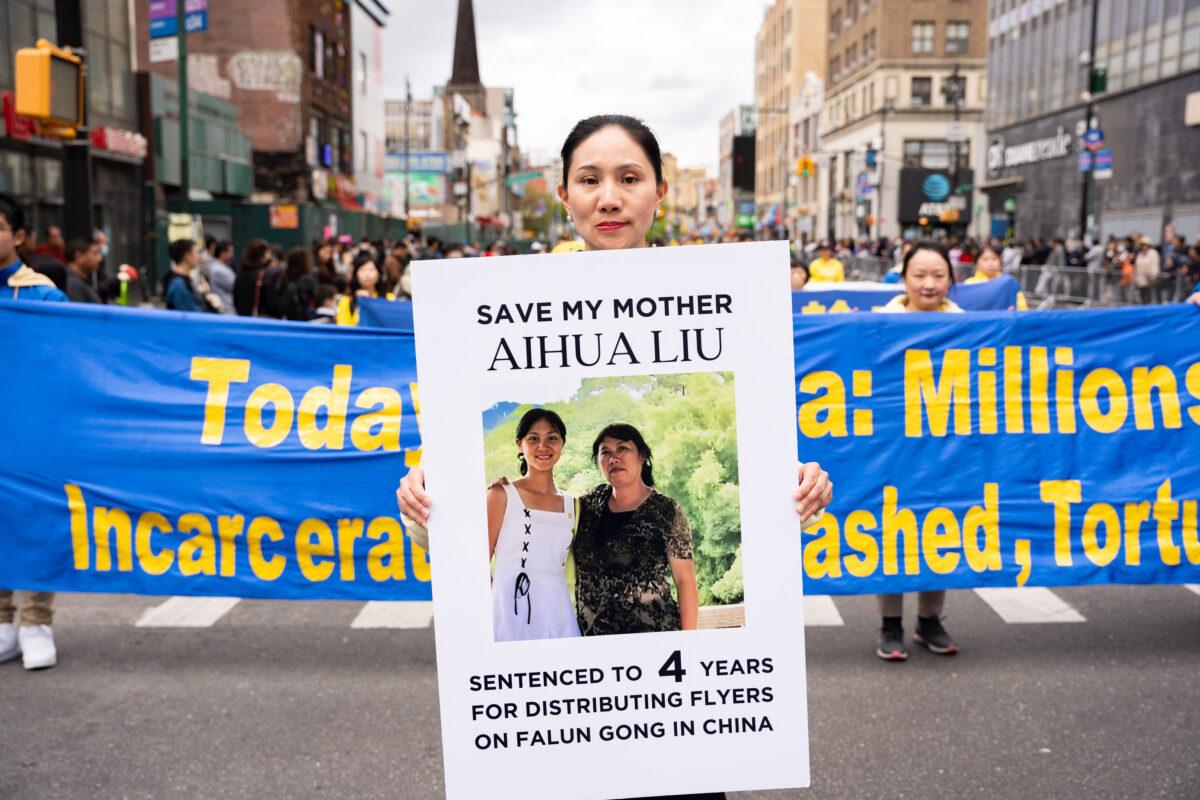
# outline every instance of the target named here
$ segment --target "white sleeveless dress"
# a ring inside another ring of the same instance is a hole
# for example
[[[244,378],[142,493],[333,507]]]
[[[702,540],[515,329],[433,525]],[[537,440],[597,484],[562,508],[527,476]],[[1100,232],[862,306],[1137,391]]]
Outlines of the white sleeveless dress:
[[[552,512],[526,508],[515,486],[506,483],[507,506],[494,553],[495,564],[492,582],[494,635],[495,641],[505,641],[576,637],[580,635],[576,614],[566,585],[565,564],[572,539],[575,520],[574,497],[560,493],[564,503],[564,512]]]

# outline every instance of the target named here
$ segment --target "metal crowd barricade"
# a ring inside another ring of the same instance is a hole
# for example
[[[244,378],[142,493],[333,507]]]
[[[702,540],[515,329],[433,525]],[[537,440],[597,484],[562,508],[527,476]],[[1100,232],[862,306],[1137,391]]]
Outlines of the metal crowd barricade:
[[[1032,308],[1045,309],[1061,306],[1073,307],[1116,306],[1180,302],[1186,299],[1192,290],[1191,281],[1183,274],[1159,277],[1151,287],[1141,288],[1126,280],[1119,267],[1109,266],[1099,271],[1091,271],[1083,267],[1068,267],[1048,268],[1044,265],[1022,264],[1017,277]]]
[[[881,281],[894,265],[891,259],[871,256],[852,256],[844,261],[846,281],[871,281],[876,282]]]

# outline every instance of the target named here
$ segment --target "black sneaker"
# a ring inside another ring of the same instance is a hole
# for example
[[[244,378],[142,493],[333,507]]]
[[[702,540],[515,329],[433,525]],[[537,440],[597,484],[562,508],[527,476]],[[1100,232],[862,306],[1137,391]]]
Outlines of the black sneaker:
[[[885,624],[880,630],[878,645],[876,654],[879,658],[890,661],[903,661],[907,659],[908,653],[904,643],[902,626]]]
[[[951,637],[942,625],[938,617],[918,617],[918,623],[914,631],[914,640],[926,646],[931,652],[942,655],[953,655],[958,652],[958,648]]]

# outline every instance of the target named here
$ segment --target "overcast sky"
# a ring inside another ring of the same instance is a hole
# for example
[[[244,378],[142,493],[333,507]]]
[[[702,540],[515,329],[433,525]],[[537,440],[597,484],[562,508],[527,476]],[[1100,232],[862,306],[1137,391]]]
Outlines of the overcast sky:
[[[753,0],[473,0],[481,80],[487,86],[513,87],[520,144],[524,152],[556,153],[574,121],[597,113],[627,113],[643,118],[656,133],[663,149],[676,155],[681,166],[706,166],[716,175],[719,119],[737,104],[753,102],[754,39],[766,3]],[[451,71],[457,0],[383,0],[393,15],[384,33],[385,92],[388,98],[403,98],[405,73],[411,76],[414,98],[430,98],[433,86],[447,82]]]

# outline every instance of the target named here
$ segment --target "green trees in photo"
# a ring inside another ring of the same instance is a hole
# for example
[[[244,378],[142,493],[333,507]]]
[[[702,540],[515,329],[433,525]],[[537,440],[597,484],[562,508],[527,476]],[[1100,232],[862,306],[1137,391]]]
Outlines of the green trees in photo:
[[[568,431],[565,451],[554,472],[559,489],[580,496],[604,481],[591,456],[592,441],[605,425],[624,421],[637,427],[651,449],[656,490],[676,500],[686,513],[693,535],[694,554],[701,605],[742,602],[741,563],[735,564],[741,537],[734,384],[733,373],[692,373],[688,374],[585,379],[570,401],[543,404],[561,415]],[[515,438],[517,422],[531,405],[521,405],[485,432],[485,470],[489,481],[504,475],[513,480],[519,476]]]

